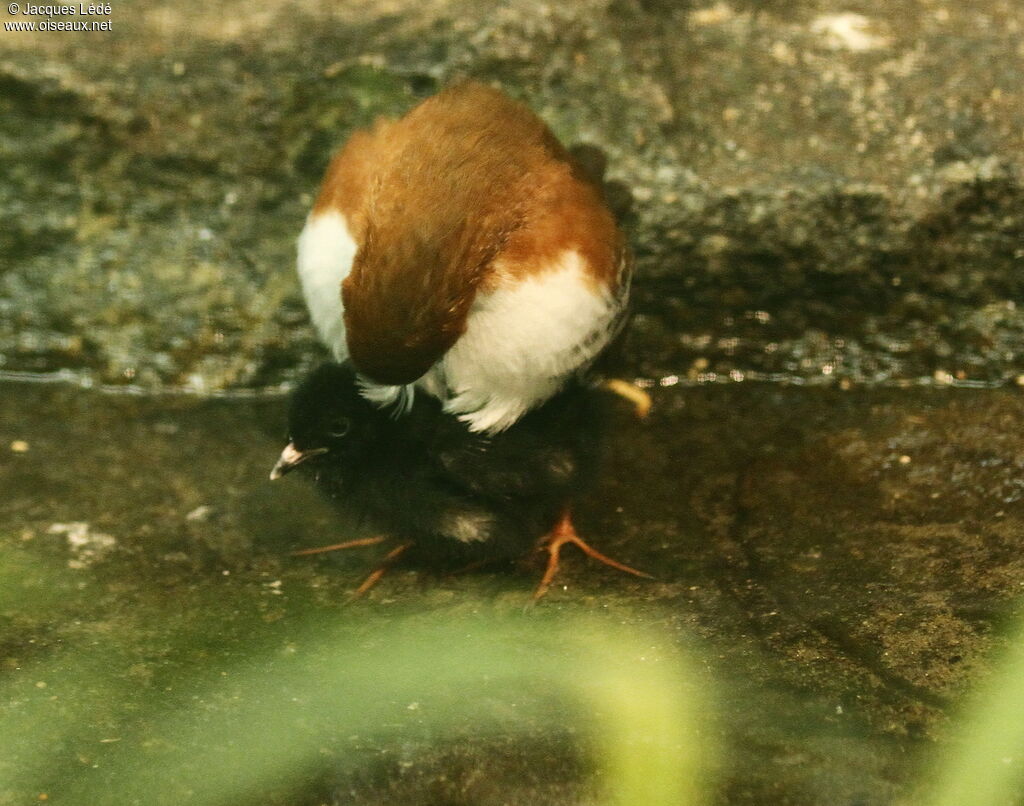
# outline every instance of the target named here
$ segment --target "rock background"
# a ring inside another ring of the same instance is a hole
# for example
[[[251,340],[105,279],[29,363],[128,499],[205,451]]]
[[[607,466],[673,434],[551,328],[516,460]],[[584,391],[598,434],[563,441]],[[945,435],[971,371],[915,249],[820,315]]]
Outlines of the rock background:
[[[277,385],[321,358],[302,306],[293,269],[294,241],[329,156],[350,132],[382,114],[397,115],[450,81],[469,76],[493,83],[532,105],[567,143],[590,142],[607,151],[617,199],[628,189],[634,202],[623,218],[638,257],[635,323],[626,355],[630,372],[668,382],[770,377],[801,382],[1000,382],[1017,377],[1024,343],[1024,314],[1015,306],[1024,288],[1024,12],[1015,0],[898,0],[701,3],[654,0],[586,0],[569,4],[444,0],[375,2],[169,3],[154,1],[114,7],[112,33],[0,33],[0,370],[37,372],[72,371],[85,381],[215,390]]]

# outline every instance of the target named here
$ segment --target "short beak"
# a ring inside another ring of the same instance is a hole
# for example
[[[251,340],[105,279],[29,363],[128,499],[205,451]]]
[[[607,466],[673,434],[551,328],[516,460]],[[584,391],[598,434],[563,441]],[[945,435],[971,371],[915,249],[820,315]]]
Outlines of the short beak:
[[[309,458],[316,455],[322,454],[327,452],[328,448],[319,448],[302,451],[297,450],[293,443],[289,443],[282,452],[280,457],[270,473],[270,480],[276,480],[290,471],[299,464]]]

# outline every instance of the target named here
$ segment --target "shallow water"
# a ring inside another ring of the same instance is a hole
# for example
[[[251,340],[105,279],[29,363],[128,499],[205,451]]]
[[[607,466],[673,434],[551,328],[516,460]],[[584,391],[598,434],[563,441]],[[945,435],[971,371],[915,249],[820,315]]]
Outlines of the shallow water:
[[[534,611],[537,619],[598,614],[631,629],[652,628],[659,648],[689,647],[713,682],[719,715],[713,734],[724,748],[715,788],[720,803],[885,803],[906,792],[920,754],[942,730],[946,712],[985,666],[997,623],[1015,606],[1024,567],[1019,551],[1024,492],[1019,444],[1024,402],[1014,390],[837,390],[745,385],[655,389],[655,411],[640,424],[623,405],[609,429],[600,486],[576,507],[580,533],[615,558],[657,574],[653,583],[626,577],[567,552],[558,585]],[[31,714],[35,742],[20,744],[0,764],[0,804],[50,797],[102,774],[109,753],[166,745],[157,713],[199,707],[216,716],[232,699],[224,693],[195,700],[198,685],[245,665],[278,664],[314,625],[330,625],[360,655],[399,620],[522,615],[535,579],[531,574],[436,577],[397,568],[365,600],[350,604],[349,594],[374,561],[375,547],[303,559],[288,552],[357,535],[298,477],[272,483],[266,477],[283,443],[283,397],[215,400],[184,396],[137,397],[84,391],[72,386],[6,383],[0,395],[0,548],[5,558],[0,634],[8,720]],[[490,729],[482,740],[466,717],[444,738],[413,722],[384,738],[361,737],[343,765],[330,748],[302,774],[240,802],[259,804],[430,802],[529,803],[575,802],[594,791],[582,737],[550,724],[543,709],[512,727]],[[463,697],[486,712],[502,697],[492,691]],[[529,613],[520,623],[524,647],[536,636]],[[147,803],[174,802],[182,793],[153,794]]]

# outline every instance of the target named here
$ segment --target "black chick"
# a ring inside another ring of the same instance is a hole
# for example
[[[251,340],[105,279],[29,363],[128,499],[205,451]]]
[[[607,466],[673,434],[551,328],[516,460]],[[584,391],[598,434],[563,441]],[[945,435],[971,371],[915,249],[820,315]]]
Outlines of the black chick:
[[[376,582],[388,566],[400,557],[421,566],[452,568],[486,563],[515,561],[540,542],[550,551],[547,571],[534,597],[543,596],[557,570],[559,548],[570,541],[597,559],[629,573],[648,576],[597,553],[575,534],[569,514],[570,503],[590,483],[596,464],[601,402],[597,391],[573,384],[505,431],[491,436],[473,433],[431,398],[420,395],[408,415],[398,419],[363,398],[354,370],[348,364],[327,364],[313,371],[294,392],[289,411],[289,442],[270,476],[274,480],[298,465],[312,474],[319,489],[335,502],[363,517],[399,543],[356,592],[361,594]],[[383,537],[340,543],[337,548],[383,542]]]

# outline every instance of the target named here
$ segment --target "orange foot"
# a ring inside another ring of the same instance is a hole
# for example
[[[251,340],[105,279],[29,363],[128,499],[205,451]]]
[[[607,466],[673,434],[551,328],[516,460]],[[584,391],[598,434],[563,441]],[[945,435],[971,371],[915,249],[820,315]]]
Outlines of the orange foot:
[[[567,543],[573,543],[589,556],[618,570],[644,578],[653,579],[651,575],[621,563],[595,550],[579,537],[572,523],[570,513],[567,511],[548,535],[541,539],[539,547],[547,550],[549,554],[548,564],[544,575],[533,595],[533,601],[538,600],[546,594],[559,568],[559,554],[562,546]]]
[[[362,596],[374,586],[395,563],[401,555],[413,545],[413,542],[408,542],[399,545],[390,551],[382,560],[379,564],[366,578],[355,591],[352,598],[358,598]]]

